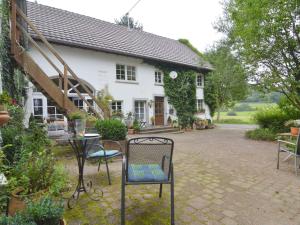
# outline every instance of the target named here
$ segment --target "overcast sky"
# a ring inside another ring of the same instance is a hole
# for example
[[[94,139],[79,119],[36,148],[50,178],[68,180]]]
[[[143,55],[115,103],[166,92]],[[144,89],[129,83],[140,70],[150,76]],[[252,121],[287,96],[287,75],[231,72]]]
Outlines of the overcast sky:
[[[213,25],[222,14],[222,5],[220,4],[221,0],[141,0],[138,5],[134,8],[130,14],[133,18],[143,24],[144,30],[158,35],[174,39],[185,38],[189,39],[193,45],[203,52],[207,48],[215,41],[221,38],[221,34],[219,34],[214,30]],[[51,6],[86,15],[110,22],[114,22],[114,18],[119,18],[127,12],[138,0],[86,0],[82,1],[66,0],[37,0],[38,3]]]

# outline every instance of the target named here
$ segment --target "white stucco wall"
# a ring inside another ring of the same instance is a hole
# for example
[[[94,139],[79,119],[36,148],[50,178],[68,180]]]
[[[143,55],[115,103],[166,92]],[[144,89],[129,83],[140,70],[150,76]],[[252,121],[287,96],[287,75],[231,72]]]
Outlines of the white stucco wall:
[[[148,101],[153,100],[155,96],[164,96],[164,90],[163,86],[155,84],[155,67],[151,65],[144,63],[142,59],[117,55],[70,47],[58,45],[53,45],[62,57],[77,75],[82,79],[89,83],[97,92],[107,86],[110,93],[114,98],[114,100],[121,100],[124,114],[130,112],[134,112],[134,100],[143,100],[147,101],[147,122],[149,122],[150,118],[154,113],[154,102],[152,108],[148,107]],[[116,64],[120,64],[134,66],[136,67],[136,82],[125,82],[116,80]],[[29,51],[31,55],[44,71],[50,76],[57,76],[56,72],[40,54],[37,50],[31,47]],[[165,124],[170,112],[168,108],[167,98],[165,98]],[[197,99],[203,99],[203,88],[197,88]],[[63,72],[63,67],[58,61],[51,57],[51,58]],[[206,110],[205,117],[209,118],[209,110]],[[40,46],[46,51],[43,45]]]

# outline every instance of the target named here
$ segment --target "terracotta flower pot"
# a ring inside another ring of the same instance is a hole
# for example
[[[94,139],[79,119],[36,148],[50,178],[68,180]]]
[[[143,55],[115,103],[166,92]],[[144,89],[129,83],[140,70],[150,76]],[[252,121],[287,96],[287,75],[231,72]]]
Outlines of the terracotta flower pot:
[[[9,121],[10,117],[7,111],[0,111],[0,126],[8,122]]]
[[[299,132],[299,128],[297,127],[291,127],[290,129],[291,135],[293,135],[297,136]]]
[[[42,190],[38,192],[27,195],[22,195],[22,193],[24,190],[24,188],[20,187],[11,192],[11,195],[9,201],[8,210],[8,214],[12,216],[16,214],[15,213],[22,210],[26,208],[26,199],[30,199],[34,201],[36,201],[38,200],[45,194],[46,190]]]
[[[135,133],[135,130],[133,129],[128,129],[128,134],[131,135]]]

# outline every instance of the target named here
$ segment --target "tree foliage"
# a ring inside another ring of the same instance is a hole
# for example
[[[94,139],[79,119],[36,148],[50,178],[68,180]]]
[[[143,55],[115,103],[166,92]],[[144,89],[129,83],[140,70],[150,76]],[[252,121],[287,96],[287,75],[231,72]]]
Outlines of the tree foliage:
[[[133,20],[135,19],[131,17],[128,17],[130,16],[126,14],[119,19],[115,19],[115,23],[119,25],[122,25],[128,27],[128,20],[129,22],[129,27],[130,29],[143,30],[143,25],[137,21]]]
[[[206,59],[211,63],[214,69],[208,76],[206,79],[205,90],[206,95],[212,95],[212,103],[220,113],[221,107],[228,107],[232,106],[235,101],[240,101],[246,97],[248,84],[247,83],[247,77],[245,71],[243,67],[239,61],[231,52],[231,50],[227,43],[222,42],[211,48],[205,55]]]
[[[223,17],[219,22],[217,28],[228,35],[234,46],[237,52],[251,73],[251,77],[263,90],[274,91],[280,91],[286,96],[291,103],[300,109],[300,14],[300,4],[299,0],[279,0],[275,1],[265,0],[228,0],[225,4],[225,12]]]
[[[188,39],[179,39],[178,41],[190,48],[191,50],[195,52],[198,56],[203,57],[203,55],[197,48],[192,45]]]

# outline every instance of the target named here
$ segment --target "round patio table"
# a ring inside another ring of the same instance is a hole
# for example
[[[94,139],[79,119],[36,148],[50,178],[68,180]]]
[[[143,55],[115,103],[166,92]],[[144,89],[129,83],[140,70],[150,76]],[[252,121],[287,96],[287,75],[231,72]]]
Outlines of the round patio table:
[[[99,135],[97,134],[86,134],[83,136],[77,136],[69,137],[68,140],[70,144],[71,145],[76,157],[78,165],[78,180],[76,188],[72,195],[68,200],[68,207],[71,208],[75,205],[79,198],[81,192],[86,193],[91,200],[98,201],[103,196],[103,192],[99,189],[92,189],[92,181],[88,181],[85,185],[84,176],[84,168],[86,157],[87,159],[88,152],[94,143],[95,145],[99,140]]]

